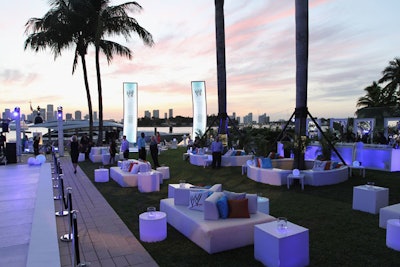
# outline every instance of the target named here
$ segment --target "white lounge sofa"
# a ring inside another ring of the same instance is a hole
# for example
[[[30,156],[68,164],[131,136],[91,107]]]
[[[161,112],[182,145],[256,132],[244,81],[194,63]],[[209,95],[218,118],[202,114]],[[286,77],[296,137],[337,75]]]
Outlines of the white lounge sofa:
[[[279,186],[287,184],[287,176],[292,173],[293,167],[293,159],[286,159],[275,159],[271,160],[273,168],[267,169],[254,166],[251,162],[247,162],[247,177],[257,182],[273,185]],[[305,160],[306,170],[300,170],[305,176],[304,180],[304,184],[308,185],[317,186],[321,186],[335,184],[343,182],[348,179],[348,167],[345,165],[335,169],[325,170],[313,170],[314,161]]]
[[[151,165],[147,162],[143,162],[136,160],[130,160],[126,161],[123,161],[121,167],[111,167],[110,170],[110,177],[122,187],[134,187],[138,186],[138,172],[144,172],[151,171]],[[129,172],[126,165],[131,163],[130,162],[136,163],[139,166],[135,166],[135,169],[130,170]]]
[[[98,163],[103,162],[103,154],[105,154],[109,153],[108,151],[108,147],[92,147],[89,154],[89,159],[94,163]]]
[[[222,154],[221,161],[221,166],[225,167],[234,166],[240,166],[245,165],[247,161],[252,159],[253,155],[233,155],[235,151],[230,150],[223,155]],[[197,154],[189,153],[189,158],[191,165],[202,166],[204,167],[210,165],[212,161],[212,155],[210,154]]]
[[[175,198],[162,199],[160,202],[160,210],[167,214],[167,222],[176,229],[207,252],[211,254],[223,251],[250,245],[254,243],[254,225],[272,221],[276,219],[274,217],[257,211],[257,196],[248,194],[249,198],[249,212],[250,210],[250,198],[253,207],[249,218],[236,218],[218,219],[218,210],[216,206],[216,200],[224,194],[223,192],[215,192],[206,199],[204,203],[204,211],[201,211],[189,209],[187,204],[188,200],[177,199],[178,196],[184,197],[190,194],[187,193],[179,194],[179,188],[175,188]],[[191,191],[187,189],[182,189],[189,193]]]

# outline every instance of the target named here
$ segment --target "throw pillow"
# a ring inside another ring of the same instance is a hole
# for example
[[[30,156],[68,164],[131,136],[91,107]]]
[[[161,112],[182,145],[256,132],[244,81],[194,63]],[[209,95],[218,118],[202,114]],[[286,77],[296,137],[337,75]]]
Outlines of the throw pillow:
[[[232,192],[224,190],[223,193],[227,196],[228,200],[230,199],[234,200],[245,199],[246,197],[246,193],[240,193]]]
[[[134,164],[135,163],[131,162],[128,168],[128,172],[131,172],[132,169]]]
[[[326,161],[322,161],[316,160],[314,162],[313,170],[316,171],[323,171],[325,167],[326,163]]]
[[[228,218],[229,210],[228,204],[228,200],[226,196],[224,195],[218,199],[217,202],[217,206],[220,218],[224,219]]]
[[[262,161],[262,165],[261,167],[265,169],[271,169],[273,168],[271,159],[269,158],[263,158]]]
[[[246,199],[248,199],[248,209],[250,214],[254,214],[257,213],[258,205],[258,198],[257,194],[246,194]]]
[[[135,163],[134,164],[131,170],[131,173],[136,174],[138,173],[139,169],[139,164]]]
[[[204,209],[204,203],[205,199],[209,196],[209,191],[191,191],[190,193],[189,200],[189,204],[188,209],[203,211]]]
[[[324,170],[330,170],[331,168],[331,161],[327,161],[325,165]]]
[[[228,199],[229,214],[228,217],[231,218],[250,218],[248,207],[248,199],[234,200],[230,200]]]

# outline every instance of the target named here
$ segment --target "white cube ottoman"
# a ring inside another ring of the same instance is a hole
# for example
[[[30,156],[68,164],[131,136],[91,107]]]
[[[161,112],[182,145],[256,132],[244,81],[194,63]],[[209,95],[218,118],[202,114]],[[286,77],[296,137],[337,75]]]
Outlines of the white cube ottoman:
[[[108,182],[109,180],[109,170],[104,168],[105,169],[96,169],[95,172],[95,182]]]
[[[400,217],[400,203],[398,204],[391,205],[380,209],[379,216],[379,227],[384,228],[386,229],[387,225],[387,221],[390,219],[399,219]]]

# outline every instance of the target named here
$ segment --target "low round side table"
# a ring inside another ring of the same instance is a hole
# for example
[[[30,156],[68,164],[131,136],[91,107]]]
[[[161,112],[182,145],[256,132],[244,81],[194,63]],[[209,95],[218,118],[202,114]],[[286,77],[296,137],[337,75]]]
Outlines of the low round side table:
[[[167,236],[167,226],[166,213],[159,211],[154,211],[151,216],[150,212],[145,212],[139,215],[139,224],[140,240],[144,242],[158,242],[164,240]]]

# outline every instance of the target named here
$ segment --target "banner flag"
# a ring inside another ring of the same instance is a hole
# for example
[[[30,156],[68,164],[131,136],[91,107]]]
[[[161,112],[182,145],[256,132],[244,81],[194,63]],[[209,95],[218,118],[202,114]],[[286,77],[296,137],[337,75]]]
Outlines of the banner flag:
[[[193,123],[192,134],[191,138],[194,140],[196,136],[196,133],[204,134],[206,130],[207,124],[207,119],[206,96],[206,90],[204,81],[192,81],[191,85],[192,95],[193,117]]]
[[[138,98],[138,89],[137,83],[127,82],[123,82],[123,95],[124,107],[123,105],[124,111],[124,120],[123,135],[125,135],[130,144],[135,144],[137,141],[137,137],[138,105],[137,106]]]

